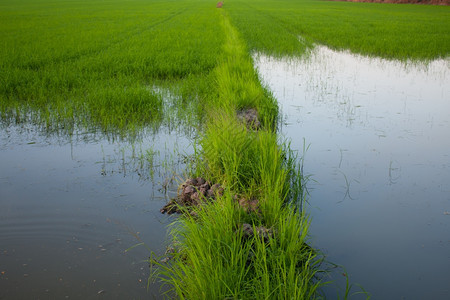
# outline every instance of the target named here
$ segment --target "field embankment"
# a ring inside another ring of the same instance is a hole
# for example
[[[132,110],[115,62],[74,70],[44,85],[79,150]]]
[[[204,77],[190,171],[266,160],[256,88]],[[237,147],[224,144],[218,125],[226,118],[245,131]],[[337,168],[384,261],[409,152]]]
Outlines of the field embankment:
[[[300,208],[303,197],[303,181],[295,156],[284,142],[280,142],[275,131],[278,112],[276,102],[261,86],[254,69],[245,43],[230,22],[226,12],[222,12],[220,18],[225,41],[222,51],[223,55],[214,72],[219,93],[218,102],[212,103],[208,111],[204,131],[201,136],[193,176],[204,177],[225,187],[225,192],[212,203],[192,210],[177,221],[171,232],[174,250],[169,255],[169,264],[158,263],[161,278],[173,287],[173,292],[182,299],[260,299],[264,298],[283,299],[289,298],[298,299],[314,298],[320,295],[319,288],[322,284],[317,274],[320,260],[314,250],[307,245],[308,218]],[[247,109],[255,109],[262,126],[256,130],[237,119],[238,112]]]

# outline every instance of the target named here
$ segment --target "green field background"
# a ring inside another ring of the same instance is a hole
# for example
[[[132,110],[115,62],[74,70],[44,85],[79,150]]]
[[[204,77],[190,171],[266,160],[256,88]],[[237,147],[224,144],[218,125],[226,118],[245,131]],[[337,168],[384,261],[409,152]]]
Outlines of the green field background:
[[[77,126],[92,126],[105,131],[119,130],[132,131],[150,125],[158,125],[170,114],[164,107],[161,93],[155,90],[154,86],[170,88],[177,99],[170,106],[197,116],[189,119],[198,120],[204,111],[205,99],[219,101],[218,85],[212,72],[223,57],[224,34],[220,24],[219,10],[225,11],[247,45],[248,52],[264,52],[277,56],[300,55],[314,43],[328,46],[334,49],[348,49],[352,52],[403,60],[427,60],[448,56],[450,52],[450,8],[442,6],[404,5],[297,0],[227,0],[222,9],[215,8],[216,1],[128,0],[59,1],[1,0],[0,5],[0,94],[2,119],[17,122],[29,120],[53,129],[71,129]]]

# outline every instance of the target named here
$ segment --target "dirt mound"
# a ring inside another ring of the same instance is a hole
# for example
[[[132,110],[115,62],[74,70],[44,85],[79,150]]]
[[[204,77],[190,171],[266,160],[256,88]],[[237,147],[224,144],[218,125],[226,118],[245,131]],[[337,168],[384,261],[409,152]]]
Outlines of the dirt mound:
[[[240,197],[236,195],[234,198],[242,209],[246,212],[249,213],[253,212],[255,213],[259,213],[260,211],[259,205],[259,201],[258,199],[252,198]]]
[[[258,114],[257,110],[254,108],[248,108],[250,109],[245,109],[237,111],[237,116],[238,120],[242,122],[250,129],[257,130],[261,128],[261,122],[259,121]]]
[[[188,211],[190,207],[200,206],[206,202],[215,200],[216,196],[219,195],[219,196],[223,195],[224,189],[220,184],[215,184],[211,185],[211,183],[203,178],[199,177],[197,178],[191,178],[186,180],[179,188],[177,197],[173,199],[160,210],[161,213],[173,214],[174,213],[181,213],[185,207]]]
[[[264,227],[265,226],[258,226],[254,227],[250,224],[246,223],[243,223],[241,228],[242,234],[243,232],[243,237],[245,240],[253,238],[255,236],[257,236],[266,242],[270,241],[269,240],[273,235],[273,229]]]

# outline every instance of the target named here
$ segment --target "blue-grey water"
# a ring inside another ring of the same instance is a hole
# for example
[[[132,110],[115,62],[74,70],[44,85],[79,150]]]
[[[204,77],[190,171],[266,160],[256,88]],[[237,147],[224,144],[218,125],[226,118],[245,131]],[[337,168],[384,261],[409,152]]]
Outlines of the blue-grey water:
[[[147,259],[152,251],[160,255],[164,253],[167,243],[167,226],[173,219],[160,214],[159,210],[176,191],[177,182],[174,174],[184,174],[183,154],[190,151],[190,143],[183,135],[163,130],[156,134],[144,134],[142,140],[133,143],[113,141],[87,133],[79,132],[71,137],[43,136],[35,126],[21,125],[2,127],[0,131],[0,299],[152,299],[161,297],[160,284],[151,284],[147,290],[149,271]],[[128,249],[140,243],[144,245]]]
[[[405,63],[338,52],[319,46],[307,57],[296,59],[277,59],[262,55],[255,55],[254,60],[261,78],[279,101],[283,115],[282,134],[292,140],[292,147],[302,153],[304,148],[309,146],[304,158],[304,174],[310,175],[308,211],[312,219],[310,231],[312,244],[326,254],[329,261],[343,266],[348,273],[350,283],[359,284],[372,295],[372,299],[450,299],[450,59],[442,59],[427,63]],[[345,282],[342,268],[331,277],[341,283]],[[336,291],[332,287],[326,292],[330,299],[336,298]],[[351,292],[362,291],[355,284]]]

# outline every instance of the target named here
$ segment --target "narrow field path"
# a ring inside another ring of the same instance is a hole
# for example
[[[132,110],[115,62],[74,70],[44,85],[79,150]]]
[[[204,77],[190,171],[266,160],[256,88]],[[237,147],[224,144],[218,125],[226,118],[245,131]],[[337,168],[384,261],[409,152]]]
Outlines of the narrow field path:
[[[318,289],[322,284],[316,276],[320,260],[314,250],[307,245],[308,219],[299,209],[303,196],[303,184],[299,165],[287,142],[280,140],[276,133],[278,110],[276,101],[261,85],[245,43],[230,22],[226,10],[220,12],[221,24],[225,38],[222,58],[214,71],[218,96],[213,103],[208,103],[207,118],[197,151],[192,173],[193,178],[185,182],[186,187],[196,178],[219,184],[225,188],[224,194],[216,196],[214,201],[192,208],[176,221],[171,230],[173,244],[163,263],[154,260],[158,267],[156,276],[165,281],[171,288],[171,292],[183,299],[307,299],[318,297]],[[242,116],[247,114],[253,116],[249,120]],[[254,126],[257,119],[258,126]]]

